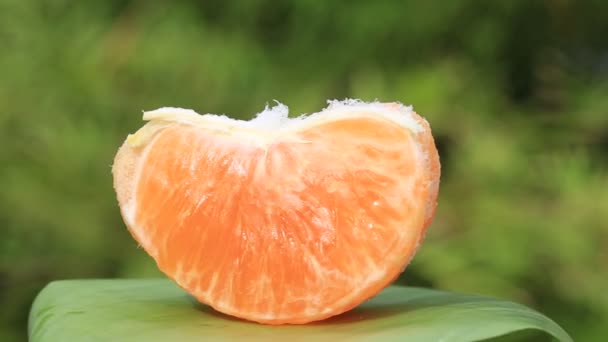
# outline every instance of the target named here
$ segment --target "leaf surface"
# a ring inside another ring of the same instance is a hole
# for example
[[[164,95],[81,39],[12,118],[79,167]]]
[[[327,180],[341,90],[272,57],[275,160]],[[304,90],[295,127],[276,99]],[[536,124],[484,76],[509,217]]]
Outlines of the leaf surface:
[[[395,341],[477,341],[527,329],[535,329],[543,331],[562,341],[573,341],[566,332],[550,319],[539,313],[522,305],[506,301],[473,295],[460,294],[413,287],[391,286],[372,299],[351,311],[324,321],[301,326],[267,326],[240,320],[218,313],[206,306],[199,304],[170,280],[162,279],[141,279],[137,280],[117,279],[113,280],[67,280],[53,282],[41,291],[31,309],[29,321],[29,337],[32,342],[61,341],[267,341]]]

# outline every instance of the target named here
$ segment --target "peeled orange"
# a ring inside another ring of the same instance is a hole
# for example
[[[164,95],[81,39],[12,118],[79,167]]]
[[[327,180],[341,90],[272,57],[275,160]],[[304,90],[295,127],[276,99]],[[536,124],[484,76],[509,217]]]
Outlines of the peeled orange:
[[[123,218],[134,238],[156,262],[160,270],[197,299],[223,313],[244,319],[269,324],[299,324],[323,319],[347,311],[378,293],[401,273],[414,255],[435,212],[440,174],[440,163],[429,124],[408,107],[397,103],[370,103],[349,100],[329,102],[329,106],[318,113],[290,119],[286,107],[280,104],[259,114],[248,122],[215,115],[200,115],[188,109],[165,108],[143,113],[147,124],[128,137],[117,153],[113,167],[114,186]]]

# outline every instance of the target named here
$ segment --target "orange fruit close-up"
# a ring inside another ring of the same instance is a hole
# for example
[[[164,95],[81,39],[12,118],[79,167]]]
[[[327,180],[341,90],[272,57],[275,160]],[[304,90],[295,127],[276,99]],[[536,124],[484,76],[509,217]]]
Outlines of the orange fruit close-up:
[[[347,311],[379,293],[399,276],[417,251],[435,214],[440,175],[440,162],[429,124],[410,107],[397,103],[367,103],[355,100],[332,101],[320,112],[295,118],[288,118],[287,107],[281,104],[267,109],[248,121],[232,119],[221,115],[200,115],[188,109],[164,108],[144,113],[145,125],[127,138],[116,154],[113,166],[114,185],[123,219],[133,237],[154,260],[160,270],[199,301],[227,315],[267,324],[301,324],[324,319]]]

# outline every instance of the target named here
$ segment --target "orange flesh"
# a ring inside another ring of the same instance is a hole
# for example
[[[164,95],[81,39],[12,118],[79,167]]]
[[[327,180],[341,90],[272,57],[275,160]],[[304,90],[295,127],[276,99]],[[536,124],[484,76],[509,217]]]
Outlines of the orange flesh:
[[[405,267],[415,252],[434,213],[439,162],[430,131],[416,134],[387,120],[370,118],[352,118],[314,126],[264,145],[248,141],[246,136],[228,135],[200,127],[173,124],[157,133],[145,149],[135,190],[135,216],[131,227],[135,237],[157,262],[159,268],[199,300],[225,313],[264,323],[304,323],[325,318],[348,310],[387,286]]]

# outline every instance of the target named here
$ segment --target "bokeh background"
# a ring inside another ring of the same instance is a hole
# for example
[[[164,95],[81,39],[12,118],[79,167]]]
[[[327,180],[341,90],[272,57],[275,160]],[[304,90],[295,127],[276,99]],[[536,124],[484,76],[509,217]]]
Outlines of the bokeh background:
[[[248,119],[274,99],[289,105],[292,114],[313,112],[325,107],[327,99],[356,98],[409,103],[430,121],[442,157],[443,177],[437,217],[420,252],[399,282],[497,296],[527,304],[550,316],[580,341],[605,341],[608,336],[608,87],[608,2],[604,1],[387,1],[143,1],[48,1],[0,0],[0,341],[24,341],[29,307],[37,292],[50,281],[63,278],[160,276],[154,265],[128,234],[120,218],[112,186],[110,168],[113,156],[127,134],[142,126],[141,111],[172,105]]]

